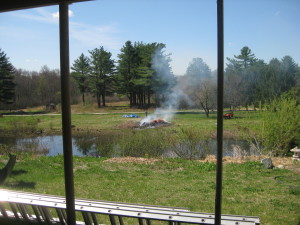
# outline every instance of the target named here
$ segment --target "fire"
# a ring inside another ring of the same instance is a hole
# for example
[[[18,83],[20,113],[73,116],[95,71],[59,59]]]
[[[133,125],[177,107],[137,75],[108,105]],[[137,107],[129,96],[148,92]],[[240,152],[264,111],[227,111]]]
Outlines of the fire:
[[[154,125],[153,126],[160,123],[162,124],[167,123],[164,119],[159,118],[159,119],[152,120],[150,123],[150,125]]]
[[[140,125],[143,127],[154,127],[162,125],[166,125],[171,124],[165,120],[161,118],[157,118],[159,119],[155,119],[148,122],[144,122]]]

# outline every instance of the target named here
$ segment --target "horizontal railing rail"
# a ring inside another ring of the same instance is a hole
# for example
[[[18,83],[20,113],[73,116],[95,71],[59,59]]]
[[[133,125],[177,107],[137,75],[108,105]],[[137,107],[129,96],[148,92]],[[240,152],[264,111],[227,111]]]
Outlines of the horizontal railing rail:
[[[84,199],[75,199],[75,211],[80,212],[82,215],[84,222],[78,222],[78,224],[100,224],[97,218],[97,214],[109,216],[110,225],[125,224],[124,219],[127,218],[135,218],[139,225],[145,224],[150,225],[158,221],[165,221],[168,225],[191,224],[214,224],[214,214],[204,213],[192,212],[185,208],[170,207],[138,204],[114,202],[108,201],[99,201]],[[19,220],[43,222],[47,224],[66,224],[66,207],[65,198],[59,196],[38,194],[33,193],[13,191],[2,189],[0,189],[0,211],[2,217],[13,217]],[[260,219],[257,217],[230,215],[222,215],[222,224],[227,225],[256,225],[260,224]]]

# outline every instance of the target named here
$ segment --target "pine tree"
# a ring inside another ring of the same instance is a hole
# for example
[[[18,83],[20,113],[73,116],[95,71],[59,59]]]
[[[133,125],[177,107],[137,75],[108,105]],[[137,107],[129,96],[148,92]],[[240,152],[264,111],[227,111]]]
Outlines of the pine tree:
[[[88,57],[84,56],[84,54],[81,54],[79,58],[75,60],[72,67],[71,68],[74,72],[73,71],[72,75],[76,82],[80,92],[82,95],[82,99],[84,105],[85,103],[85,93],[87,92],[88,88],[88,81],[90,74],[91,71],[90,66],[90,61]]]
[[[115,69],[114,60],[111,59],[112,54],[111,53],[107,51],[101,46],[100,48],[96,48],[93,50],[88,52],[91,54],[90,60],[91,58],[91,73],[90,86],[92,93],[94,93],[97,99],[98,108],[99,107],[101,107],[101,97],[102,99],[102,106],[106,106],[106,95],[112,93],[111,86],[113,82],[114,78],[113,76],[115,73]]]
[[[244,46],[241,50],[241,52],[239,56],[234,55],[234,59],[228,58],[227,56],[227,60],[233,65],[235,69],[245,69],[250,66],[254,64],[257,60],[257,59],[253,53],[252,52],[250,48],[246,46]]]
[[[156,96],[155,97],[156,104],[160,105],[165,99],[167,95],[171,93],[171,89],[175,84],[176,80],[171,70],[169,55],[166,55],[163,51],[165,44],[159,43],[155,43],[146,44],[142,42],[135,42],[134,45],[129,41],[127,41],[121,50],[121,54],[118,55],[119,58],[118,63],[118,74],[119,88],[118,92],[121,94],[126,94],[130,101],[130,106],[149,107],[151,103],[152,95]]]
[[[14,80],[15,74],[15,70],[13,66],[9,61],[9,59],[4,52],[0,49],[0,103],[8,104],[12,104],[15,100],[15,84],[13,80]]]
[[[135,75],[137,71],[138,63],[138,56],[137,49],[132,45],[131,41],[127,41],[123,47],[121,48],[121,52],[118,56],[119,60],[118,61],[118,81],[119,85],[118,87],[118,91],[120,94],[124,94],[129,98],[130,102],[130,106],[132,106],[135,104],[134,100],[135,90],[133,82],[134,78],[135,80]]]
[[[201,80],[199,79],[207,78],[211,75],[211,71],[208,65],[204,62],[202,58],[193,58],[187,69],[186,74],[185,74],[190,83],[198,82]]]
[[[172,95],[173,89],[177,82],[177,80],[172,71],[170,64],[171,61],[170,54],[165,54],[164,50],[165,46],[164,44],[157,44],[152,55],[151,66],[154,72],[151,81],[152,90],[155,95],[156,100],[156,104],[162,107],[167,108],[171,108],[175,107],[174,96]]]

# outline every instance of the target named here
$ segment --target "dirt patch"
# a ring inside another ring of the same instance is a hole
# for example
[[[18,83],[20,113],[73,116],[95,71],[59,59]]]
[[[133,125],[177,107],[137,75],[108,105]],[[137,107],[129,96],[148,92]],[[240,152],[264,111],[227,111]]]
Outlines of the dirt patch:
[[[152,164],[160,160],[158,159],[151,158],[147,159],[149,158],[133,157],[122,157],[120,158],[112,158],[105,160],[105,162],[120,163],[130,163],[147,164]]]
[[[298,174],[300,174],[300,162],[296,162],[291,158],[285,157],[281,158],[277,157],[271,157],[272,159],[273,164],[276,168],[287,169],[292,171]],[[105,160],[105,162],[114,163],[128,163],[147,164],[152,164],[156,162],[161,161],[160,159],[151,158],[131,157],[121,157],[119,158],[112,158]],[[243,163],[249,161],[259,161],[259,163],[262,159],[268,157],[266,156],[256,156],[236,157],[232,157],[227,156],[223,157],[223,164],[230,163]],[[211,162],[216,163],[217,159],[215,155],[210,155],[205,158],[206,159],[200,160],[197,161],[202,162]]]
[[[293,161],[291,157],[271,157],[273,164],[275,167],[276,168],[287,169],[292,171],[298,174],[300,174],[300,162]],[[243,163],[247,161],[260,161],[264,158],[267,158],[267,156],[254,156],[234,157],[230,157],[227,156],[223,157],[223,162],[224,164],[229,163]],[[212,155],[208,155],[204,160],[200,160],[198,161],[205,162],[212,162],[216,163],[218,161],[217,160],[216,156]]]
[[[296,173],[299,174],[300,174],[300,161],[296,161],[291,158],[283,157],[284,158],[280,158],[276,157],[278,158],[272,158],[273,165],[276,167],[291,170]]]
[[[172,124],[170,123],[165,121],[163,122],[158,120],[154,120],[154,122],[147,123],[143,123],[141,126],[139,121],[127,121],[123,123],[116,126],[116,128],[123,129],[138,129],[155,128],[169,126]]]
[[[89,167],[86,165],[79,165],[75,167],[74,166],[73,172],[76,172],[78,170],[87,170]]]
[[[256,156],[251,156],[235,157],[225,156],[222,161],[223,161],[224,164],[229,163],[243,163],[247,161],[259,161],[264,157]],[[201,160],[198,161],[203,162],[211,162],[216,163],[217,161],[217,157],[214,155],[208,155],[205,159]]]

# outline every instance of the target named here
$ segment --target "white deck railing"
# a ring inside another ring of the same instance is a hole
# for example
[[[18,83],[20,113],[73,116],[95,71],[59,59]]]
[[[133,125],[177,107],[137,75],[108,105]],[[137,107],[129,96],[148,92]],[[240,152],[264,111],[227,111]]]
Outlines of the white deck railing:
[[[75,212],[82,214],[83,222],[78,221],[77,223],[91,225],[103,224],[98,215],[103,215],[108,218],[105,221],[106,225],[108,220],[111,225],[135,224],[144,225],[142,224],[151,225],[155,224],[159,221],[163,221],[167,224],[171,225],[190,224],[214,224],[214,214],[204,213],[192,212],[184,208],[177,208],[138,204],[130,204],[117,202],[88,200],[84,199],[75,199]],[[0,217],[7,218],[14,218],[20,221],[30,221],[39,223],[54,224],[67,224],[66,215],[66,207],[65,198],[57,196],[15,191],[0,189]],[[260,224],[260,219],[257,217],[226,215],[222,215],[222,225],[256,225]],[[129,222],[124,218],[133,218]]]

